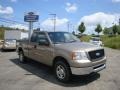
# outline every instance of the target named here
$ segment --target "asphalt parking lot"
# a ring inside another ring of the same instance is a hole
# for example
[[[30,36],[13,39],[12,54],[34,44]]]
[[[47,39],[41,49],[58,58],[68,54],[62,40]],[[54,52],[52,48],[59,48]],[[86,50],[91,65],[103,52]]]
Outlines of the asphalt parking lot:
[[[106,53],[107,57],[107,68],[99,73],[94,75],[93,74],[86,76],[73,76],[72,79],[69,83],[61,83],[55,79],[52,71],[51,68],[36,62],[35,61],[31,61],[26,64],[23,64],[19,63],[17,53],[13,51],[4,52],[0,52],[0,90],[120,90],[120,51],[107,48],[105,48]]]

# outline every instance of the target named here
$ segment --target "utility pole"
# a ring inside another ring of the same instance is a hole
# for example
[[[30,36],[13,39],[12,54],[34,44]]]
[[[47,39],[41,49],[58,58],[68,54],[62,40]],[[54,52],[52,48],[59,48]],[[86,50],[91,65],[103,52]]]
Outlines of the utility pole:
[[[119,19],[119,27],[120,25],[120,17]]]
[[[74,31],[75,27],[74,24],[72,27],[73,27],[73,31],[76,32]]]
[[[69,33],[70,26],[70,22],[68,20],[67,24],[67,28]]]
[[[54,33],[56,30],[56,14],[48,14],[53,16],[54,26]]]
[[[41,30],[41,25],[39,21],[38,24],[38,28],[37,28],[40,32]]]

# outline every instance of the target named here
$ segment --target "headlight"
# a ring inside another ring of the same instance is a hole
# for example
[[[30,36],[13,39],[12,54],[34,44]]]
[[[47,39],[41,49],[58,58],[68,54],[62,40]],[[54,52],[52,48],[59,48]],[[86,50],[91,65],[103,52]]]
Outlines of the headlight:
[[[4,44],[5,47],[10,46],[8,44]]]
[[[9,43],[7,42],[3,43],[6,45],[9,45]]]
[[[73,52],[72,55],[72,59],[75,60],[88,60],[86,52]]]
[[[5,42],[5,44],[9,45],[9,42]]]

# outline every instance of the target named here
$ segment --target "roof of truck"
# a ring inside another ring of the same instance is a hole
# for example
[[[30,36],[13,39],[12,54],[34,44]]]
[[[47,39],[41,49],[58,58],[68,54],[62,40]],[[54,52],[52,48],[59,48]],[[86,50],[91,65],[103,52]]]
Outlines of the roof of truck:
[[[46,33],[51,32],[55,32],[53,31],[36,31],[38,30],[32,32],[48,32]],[[68,32],[66,31],[54,31],[57,32]]]

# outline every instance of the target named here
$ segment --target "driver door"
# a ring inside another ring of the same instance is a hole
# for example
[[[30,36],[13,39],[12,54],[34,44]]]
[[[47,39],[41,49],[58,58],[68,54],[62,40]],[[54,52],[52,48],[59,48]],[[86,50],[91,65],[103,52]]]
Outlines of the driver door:
[[[35,56],[36,60],[42,63],[50,65],[50,61],[51,63],[50,59],[51,61],[53,57],[53,48],[51,48],[51,46],[47,36],[46,33],[42,32],[40,32],[37,34],[37,38],[36,42],[37,42],[35,47],[35,51],[34,49],[35,52],[33,52],[34,54],[34,58]]]

